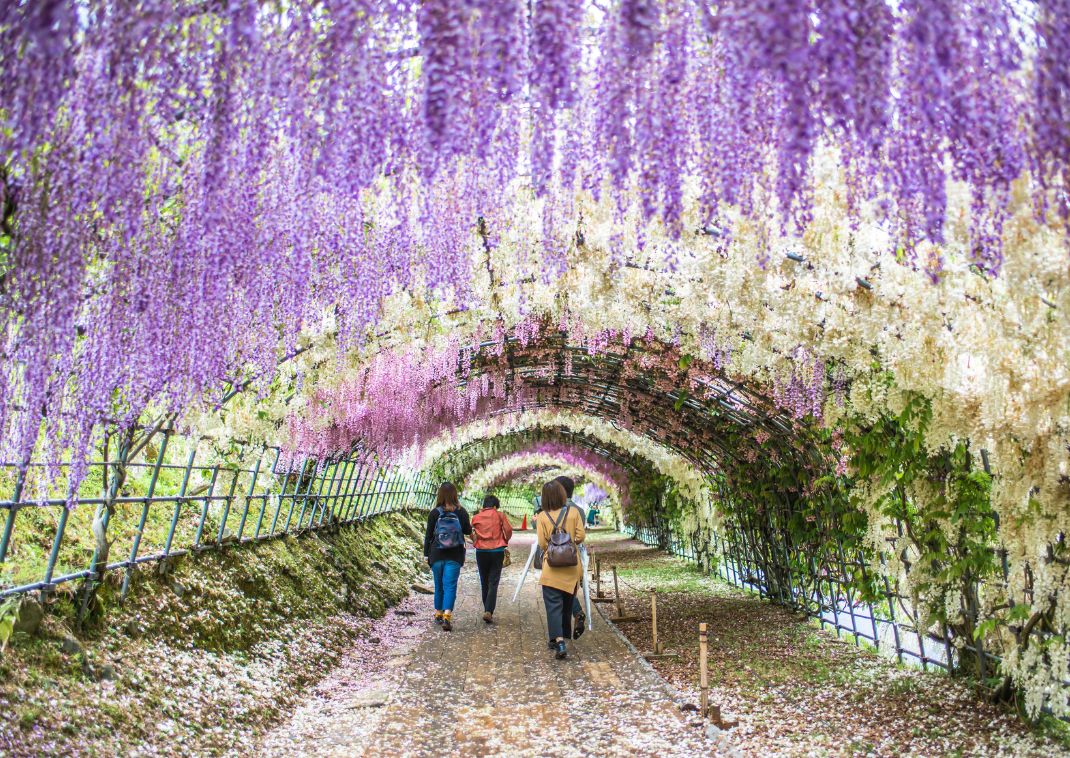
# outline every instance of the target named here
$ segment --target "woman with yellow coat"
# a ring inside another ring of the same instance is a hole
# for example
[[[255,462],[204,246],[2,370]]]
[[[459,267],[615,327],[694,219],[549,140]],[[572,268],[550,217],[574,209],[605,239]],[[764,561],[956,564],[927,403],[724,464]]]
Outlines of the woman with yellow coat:
[[[578,509],[567,506],[565,489],[558,481],[550,481],[543,486],[541,496],[542,509],[536,520],[538,544],[544,555],[540,582],[546,614],[550,649],[556,652],[556,658],[562,659],[567,656],[566,639],[572,638],[572,601],[582,577],[582,566],[578,558],[578,545],[584,541],[586,535],[584,523]],[[568,535],[577,553],[576,565],[562,566],[551,566],[545,555],[555,528]]]

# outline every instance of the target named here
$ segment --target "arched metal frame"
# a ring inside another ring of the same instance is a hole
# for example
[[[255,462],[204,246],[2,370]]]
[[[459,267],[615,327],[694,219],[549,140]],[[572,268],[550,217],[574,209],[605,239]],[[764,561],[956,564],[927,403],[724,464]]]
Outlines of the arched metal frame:
[[[690,379],[687,369],[657,372],[636,370],[647,355],[652,365],[665,352],[683,358],[676,348],[657,341],[612,344],[607,351],[592,353],[586,346],[570,344],[566,333],[552,330],[525,345],[514,336],[507,336],[500,356],[493,352],[500,344],[492,341],[482,343],[463,379],[460,365],[455,380],[460,387],[478,380],[483,374],[500,375],[514,387],[519,382],[536,390],[536,399],[505,411],[521,411],[537,408],[565,408],[600,419],[656,441],[695,464],[705,474],[715,474],[724,458],[740,462],[740,434],[765,430],[771,441],[766,450],[777,449],[781,461],[824,471],[835,465],[813,444],[814,432],[807,426],[791,419],[758,389],[710,370],[700,380]],[[694,396],[683,385],[693,381],[706,399]]]
[[[193,453],[184,463],[164,460],[173,429],[150,429],[148,440],[163,435],[156,461],[139,461],[125,449],[109,460],[93,462],[90,471],[102,473],[103,496],[82,500],[82,511],[105,506],[115,514],[102,523],[115,544],[129,547],[118,560],[101,561],[96,552],[73,561],[63,557],[71,516],[60,497],[32,503],[24,496],[24,478],[14,466],[3,467],[14,484],[11,498],[0,503],[6,514],[0,541],[0,567],[11,568],[20,549],[19,512],[55,513],[54,533],[41,574],[27,581],[11,581],[12,572],[0,576],[0,597],[37,590],[45,594],[71,580],[99,581],[105,572],[123,568],[129,574],[140,564],[190,552],[214,549],[349,523],[405,505],[427,508],[434,499],[434,487],[426,473],[370,464],[364,450],[329,461],[302,461],[298,474],[277,475],[278,450],[262,449],[253,468],[195,464]],[[485,343],[474,357],[469,377],[455,379],[461,386],[485,373],[499,373],[534,390],[534,400],[508,412],[558,407],[603,420],[652,439],[692,462],[718,489],[721,462],[743,463],[740,457],[758,429],[765,430],[780,461],[774,463],[767,454],[753,465],[795,466],[813,473],[829,471],[833,465],[810,428],[789,418],[757,388],[710,371],[694,387],[687,387],[687,370],[635,370],[649,352],[651,368],[672,347],[655,341],[617,345],[593,355],[584,345],[569,344],[566,333],[552,331],[526,345],[509,335],[499,357],[487,349],[497,343]],[[792,505],[786,500],[727,521],[719,534],[701,530],[684,536],[662,521],[631,525],[638,537],[695,559],[731,582],[802,610],[855,640],[892,648],[900,660],[913,659],[925,666],[953,666],[957,654],[947,632],[936,638],[920,627],[905,595],[885,581],[885,593],[880,603],[861,603],[848,586],[851,572],[868,570],[864,556],[840,551],[802,576],[798,571],[800,547],[788,544],[779,525]],[[620,462],[624,457],[601,442],[570,431],[573,441]],[[148,485],[124,495],[122,479],[138,471],[149,473]],[[146,526],[160,522],[159,513],[168,513],[167,528],[154,545]],[[161,486],[162,473],[180,471],[181,485],[173,491]],[[251,480],[247,491],[236,491],[242,476]]]
[[[629,372],[627,362],[638,362],[644,352],[672,351],[673,347],[657,342],[635,343],[592,354],[585,346],[569,344],[564,332],[553,332],[525,345],[510,335],[500,356],[491,356],[486,349],[498,343],[482,343],[466,379],[457,379],[460,385],[477,380],[482,373],[508,374],[511,380],[535,389],[535,400],[503,412],[560,408],[607,421],[658,442],[693,463],[713,486],[716,499],[732,498],[719,474],[723,465],[794,467],[814,479],[831,471],[836,464],[816,429],[790,418],[759,389],[711,371],[699,384],[700,398],[684,390],[686,371]],[[816,557],[806,545],[794,544],[785,526],[797,506],[784,492],[773,502],[746,509],[722,523],[719,534],[702,525],[688,535],[655,514],[649,521],[628,525],[635,537],[696,561],[707,571],[714,571],[728,582],[804,612],[859,645],[864,642],[892,652],[900,661],[946,670],[956,667],[964,649],[976,657],[982,670],[993,670],[998,656],[968,639],[957,648],[947,627],[937,631],[925,627],[908,594],[883,576],[879,601],[865,601],[852,584],[853,576],[871,572],[870,557],[841,543]],[[759,428],[770,436],[759,458],[749,465],[741,458]],[[572,371],[562,371],[569,353]],[[626,414],[631,416],[631,423],[620,424]]]
[[[438,458],[427,463],[424,470],[437,470],[448,461],[450,468],[443,474],[458,480],[462,480],[478,469],[511,452],[501,452],[485,449],[489,447],[508,447],[514,444],[519,446],[543,443],[560,443],[573,448],[586,450],[637,476],[650,475],[649,464],[642,466],[637,455],[628,453],[616,446],[564,427],[540,428],[525,429],[495,437],[469,441],[462,445],[448,450]]]

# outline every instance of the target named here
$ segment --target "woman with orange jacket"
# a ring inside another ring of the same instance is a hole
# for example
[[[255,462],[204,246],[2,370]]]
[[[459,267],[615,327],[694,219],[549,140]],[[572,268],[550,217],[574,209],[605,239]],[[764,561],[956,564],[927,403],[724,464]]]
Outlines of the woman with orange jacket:
[[[484,498],[482,509],[471,520],[473,539],[476,550],[476,561],[480,579],[484,611],[483,620],[489,624],[493,622],[493,616],[496,606],[497,593],[502,571],[504,557],[513,530],[508,518],[499,512],[500,502],[496,496],[489,495]]]

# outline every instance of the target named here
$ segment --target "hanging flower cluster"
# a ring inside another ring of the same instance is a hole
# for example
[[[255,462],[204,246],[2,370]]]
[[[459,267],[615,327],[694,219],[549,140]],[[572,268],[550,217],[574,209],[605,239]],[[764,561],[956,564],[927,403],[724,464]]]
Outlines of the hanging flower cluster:
[[[360,450],[383,459],[398,459],[406,451],[447,430],[493,415],[519,412],[546,405],[575,409],[612,419],[623,429],[640,431],[691,458],[701,469],[708,468],[710,453],[740,456],[751,450],[751,461],[775,429],[776,407],[737,382],[734,387],[704,363],[654,341],[650,336],[634,340],[611,330],[585,335],[574,320],[567,326],[528,317],[510,333],[498,329],[497,340],[469,346],[452,337],[441,346],[378,352],[359,372],[348,373],[335,384],[318,382],[303,404],[295,406],[288,419],[288,434],[281,444],[296,457],[329,458]],[[778,461],[780,455],[804,458],[812,454],[800,430],[789,437],[778,433],[764,452]],[[822,377],[807,363],[805,370],[811,381],[805,414],[795,408],[794,420],[820,416],[824,390]],[[618,363],[612,402],[606,403],[608,390],[601,389],[606,359]],[[738,418],[751,418],[764,436],[739,434]]]
[[[469,0],[193,4],[146,0],[133,10],[99,2],[8,3],[0,27],[0,329],[0,458],[10,463],[69,460],[71,492],[78,488],[94,433],[180,412],[207,398],[204,422],[226,436],[273,436],[296,455],[324,458],[357,450],[390,458],[418,457],[427,445],[449,446],[475,426],[490,434],[547,417],[640,451],[702,507],[712,507],[707,476],[719,464],[739,487],[756,466],[845,475],[863,456],[842,444],[819,446],[818,421],[835,431],[870,427],[923,397],[933,416],[916,442],[932,454],[962,446],[987,452],[994,475],[990,497],[1008,555],[1010,594],[1036,612],[1067,618],[1066,577],[1049,553],[1070,528],[1066,449],[1070,441],[1070,277],[1066,255],[1070,207],[1070,6],[1067,1],[833,0]],[[1007,663],[1038,693],[1062,671],[1027,650]],[[864,509],[877,531],[883,485],[878,477]],[[791,494],[814,493],[801,475]]]
[[[1035,19],[998,0],[969,3],[835,0],[684,1],[486,0],[377,0],[265,7],[253,0],[193,5],[156,0],[123,10],[103,2],[12,4],[0,29],[0,120],[3,277],[0,439],[6,461],[28,460],[43,428],[52,455],[84,450],[96,424],[130,425],[148,408],[179,411],[207,390],[270,374],[294,351],[300,330],[330,321],[343,345],[360,345],[392,292],[430,294],[463,309],[479,301],[486,256],[510,240],[508,221],[535,195],[538,244],[520,246],[543,283],[564,270],[584,212],[577,198],[612,197],[614,266],[636,256],[622,241],[662,231],[672,240],[699,226],[726,242],[755,224],[806,231],[811,225],[823,151],[846,179],[849,216],[888,229],[887,249],[938,272],[945,258],[916,254],[924,243],[945,243],[965,228],[965,258],[990,274],[1001,270],[1013,184],[1035,180],[1027,190],[1042,211],[1052,204],[1067,215],[1069,17],[1063,0],[1040,0]],[[963,182],[971,199],[962,218],[949,208],[949,182]],[[764,243],[754,258],[768,265]]]
[[[595,482],[601,489],[613,491],[615,500],[627,510],[628,504],[628,478],[620,467],[607,459],[590,451],[552,443],[544,443],[487,462],[485,466],[473,472],[465,481],[465,488],[470,491],[490,492],[496,487],[536,471],[549,472],[540,479],[545,481],[562,474]]]
[[[567,409],[539,409],[522,412],[500,415],[487,420],[475,421],[443,434],[425,445],[416,461],[423,467],[434,466],[436,462],[452,460],[461,448],[476,441],[498,439],[529,430],[548,433],[558,430],[566,430],[580,437],[631,453],[637,459],[646,463],[663,476],[675,482],[677,487],[696,503],[708,508],[711,500],[705,475],[677,453],[649,438],[618,428],[609,422]]]
[[[593,483],[587,483],[582,488],[581,492],[576,499],[577,504],[586,507],[599,504],[604,501],[609,497],[608,493],[603,490]]]

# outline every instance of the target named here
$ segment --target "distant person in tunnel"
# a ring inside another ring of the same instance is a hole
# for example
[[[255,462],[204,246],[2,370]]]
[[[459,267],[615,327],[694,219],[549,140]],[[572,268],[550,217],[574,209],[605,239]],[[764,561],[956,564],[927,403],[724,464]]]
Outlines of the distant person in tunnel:
[[[424,543],[424,554],[432,570],[434,578],[434,623],[442,625],[444,631],[452,631],[452,613],[456,599],[458,578],[465,559],[465,535],[472,535],[472,528],[469,514],[459,503],[458,491],[454,484],[445,481],[438,489],[435,508],[431,511],[428,517]]]
[[[568,504],[565,489],[559,481],[554,480],[543,485],[541,496],[542,509],[536,523],[538,545],[544,552],[540,582],[546,615],[549,646],[560,660],[567,656],[566,640],[572,636],[572,603],[582,576],[578,546],[586,537],[584,524],[578,509]]]
[[[483,620],[489,624],[493,622],[493,614],[496,607],[497,593],[502,571],[505,555],[513,530],[508,518],[500,512],[500,501],[495,495],[489,495],[484,498],[482,509],[472,518],[473,540],[476,550],[476,561],[480,579],[484,611]]]
[[[584,633],[586,624],[586,615],[583,610],[578,591],[573,597],[571,611],[574,621],[572,628],[572,638],[577,639]],[[572,498],[575,490],[575,481],[570,477],[563,475],[554,479],[561,484],[566,492],[567,504],[578,512],[581,522],[586,523],[587,519],[583,509],[575,503]]]

